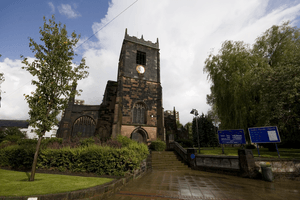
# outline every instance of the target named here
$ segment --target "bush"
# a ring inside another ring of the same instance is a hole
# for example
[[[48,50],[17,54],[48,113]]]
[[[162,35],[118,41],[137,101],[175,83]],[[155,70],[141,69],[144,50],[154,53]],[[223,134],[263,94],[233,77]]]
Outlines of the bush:
[[[89,142],[85,142],[82,144],[89,144],[86,146],[80,146],[76,148],[65,147],[57,149],[44,148],[40,150],[37,166],[37,169],[46,169],[63,171],[95,173],[101,175],[106,174],[111,175],[122,176],[127,172],[138,168],[140,164],[147,156],[149,154],[147,146],[144,144],[140,144],[132,140],[129,144],[127,141],[128,146],[119,149],[108,146],[91,145]],[[13,145],[0,149],[0,166],[5,166],[19,169],[26,168],[30,168],[32,164],[35,151],[35,145]],[[120,145],[121,143],[115,140],[111,142]],[[56,140],[53,144],[59,144]],[[91,140],[84,140],[87,141],[93,141]]]
[[[5,140],[1,142],[0,145],[0,149],[3,148],[4,148],[13,144],[11,141]]]
[[[176,141],[181,145],[181,146],[185,148],[188,147],[193,147],[193,141],[192,140],[184,139],[180,139]]]
[[[119,135],[118,135],[116,140],[120,142],[122,145],[122,147],[128,147],[129,145],[130,144],[134,142],[136,142],[125,136]]]
[[[256,149],[256,147],[252,144],[247,144],[246,147],[246,149]]]
[[[17,144],[20,145],[37,145],[37,139],[22,139],[18,141]]]
[[[32,165],[34,155],[35,151],[35,147],[34,146],[28,147],[30,146],[24,147],[26,146],[13,145],[2,149],[0,149],[0,166],[8,166],[13,168],[14,169],[30,169]]]
[[[115,140],[109,139],[111,140],[108,140],[103,144],[110,147],[119,149],[122,148],[122,143],[116,140]]]
[[[95,143],[95,140],[92,138],[88,138],[80,140],[80,144],[82,147],[86,147],[91,145]]]
[[[166,144],[165,142],[160,140],[155,140],[157,141],[152,141],[150,145],[150,149],[154,150],[155,151],[164,151],[166,148]]]

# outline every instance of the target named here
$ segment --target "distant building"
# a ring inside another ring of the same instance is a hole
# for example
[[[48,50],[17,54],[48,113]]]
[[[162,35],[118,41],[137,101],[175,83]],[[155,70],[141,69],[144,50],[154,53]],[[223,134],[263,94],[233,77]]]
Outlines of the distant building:
[[[0,131],[4,130],[9,127],[27,128],[28,128],[29,124],[26,120],[0,120]]]
[[[25,132],[27,138],[31,139],[35,138],[39,138],[38,137],[35,132],[34,133],[35,128],[31,127],[27,121],[25,120],[0,120],[0,131],[2,131],[9,127],[17,127],[21,130],[19,131]],[[58,129],[58,126],[54,125],[56,126],[53,126],[51,131],[44,133],[46,134],[42,137],[47,138],[56,137],[56,133]]]
[[[37,129],[32,127],[33,126],[29,126],[26,128],[19,129],[23,132],[23,130],[26,134],[26,137],[30,139],[38,138],[38,137],[35,131]],[[45,138],[49,138],[56,137],[57,129],[58,131],[58,126],[54,125],[50,131],[47,131],[43,137]]]

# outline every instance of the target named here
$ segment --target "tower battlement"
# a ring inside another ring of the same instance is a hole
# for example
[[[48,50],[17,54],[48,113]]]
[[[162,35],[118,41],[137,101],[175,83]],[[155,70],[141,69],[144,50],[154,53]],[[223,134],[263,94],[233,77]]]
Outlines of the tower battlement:
[[[125,36],[124,40],[125,40],[136,43],[142,45],[157,49],[159,49],[159,44],[158,37],[156,43],[154,43],[150,41],[145,41],[143,37],[143,34],[140,39],[134,36],[129,36],[127,33],[127,27],[125,31]]]

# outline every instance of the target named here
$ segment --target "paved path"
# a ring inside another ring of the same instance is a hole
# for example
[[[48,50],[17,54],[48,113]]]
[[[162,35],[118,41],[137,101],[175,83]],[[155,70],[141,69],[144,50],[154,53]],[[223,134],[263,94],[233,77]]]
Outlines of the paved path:
[[[180,169],[171,171],[163,170],[157,170],[153,169],[141,178],[138,179],[130,183],[124,187],[118,192],[109,198],[112,200],[129,200],[170,199],[174,200],[179,199],[218,199],[227,200],[232,199],[255,200],[279,200],[283,199],[288,200],[300,200],[300,181],[280,180],[276,180],[273,182],[267,182],[260,180],[249,179],[226,175],[186,169]]]

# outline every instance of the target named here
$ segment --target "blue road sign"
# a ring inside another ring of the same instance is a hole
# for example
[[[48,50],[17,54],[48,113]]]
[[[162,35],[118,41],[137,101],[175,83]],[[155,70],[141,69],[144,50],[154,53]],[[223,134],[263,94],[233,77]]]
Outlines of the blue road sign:
[[[280,143],[281,141],[279,133],[277,127],[257,127],[255,128],[248,128],[249,133],[250,137],[252,143]]]
[[[244,131],[243,129],[240,129],[236,130],[220,130],[218,131],[219,141],[220,144],[246,144],[245,135],[244,136]]]
[[[193,155],[192,153],[190,157],[192,158],[190,159],[192,159],[196,158],[195,157],[194,153]]]

